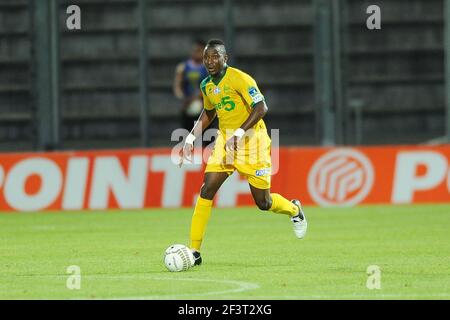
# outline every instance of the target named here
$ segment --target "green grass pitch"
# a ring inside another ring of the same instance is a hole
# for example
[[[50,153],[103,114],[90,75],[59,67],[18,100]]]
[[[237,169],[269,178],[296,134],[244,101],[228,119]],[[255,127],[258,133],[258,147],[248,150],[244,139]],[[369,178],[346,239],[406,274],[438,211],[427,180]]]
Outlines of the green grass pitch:
[[[185,272],[173,273],[166,271],[162,261],[164,250],[173,243],[187,244],[192,210],[163,210],[14,214],[0,214],[0,299],[450,299],[450,205],[425,205],[420,206],[365,206],[354,208],[306,208],[309,226],[306,238],[302,240],[295,239],[289,219],[285,216],[260,211],[256,208],[214,209],[211,218],[202,250],[203,264]],[[81,273],[80,290],[69,290],[66,286],[69,275],[67,268],[73,265],[79,266]],[[367,289],[366,284],[368,278],[367,269],[370,265],[378,266],[381,272],[380,289]]]

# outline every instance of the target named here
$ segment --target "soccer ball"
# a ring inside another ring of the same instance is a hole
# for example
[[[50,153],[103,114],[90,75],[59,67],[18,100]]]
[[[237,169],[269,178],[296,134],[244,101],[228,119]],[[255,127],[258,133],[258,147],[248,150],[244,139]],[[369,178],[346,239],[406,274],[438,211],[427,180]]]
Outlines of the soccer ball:
[[[194,265],[195,259],[190,249],[184,245],[180,244],[174,244],[167,248],[165,252],[164,259],[164,263],[166,267],[169,271],[174,272],[184,271],[188,269]]]

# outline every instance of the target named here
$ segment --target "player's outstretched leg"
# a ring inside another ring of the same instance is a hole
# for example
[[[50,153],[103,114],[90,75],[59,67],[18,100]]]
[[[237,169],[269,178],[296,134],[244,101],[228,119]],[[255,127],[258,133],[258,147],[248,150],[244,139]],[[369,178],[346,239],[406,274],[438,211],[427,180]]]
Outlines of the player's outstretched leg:
[[[299,200],[294,200],[290,201],[285,198],[279,194],[275,193],[270,193],[270,189],[259,189],[251,185],[250,186],[251,191],[254,199],[259,209],[276,213],[288,215],[293,223],[294,231],[297,238],[301,239],[305,236],[307,228],[307,224],[306,217],[304,213],[303,209]]]
[[[200,195],[198,198],[192,218],[190,234],[191,248],[194,255],[195,261],[194,265],[200,265],[202,261],[200,250],[206,229],[207,224],[209,220],[214,197],[217,191],[228,176],[228,174],[223,172],[211,172],[205,174],[204,181],[200,191]]]

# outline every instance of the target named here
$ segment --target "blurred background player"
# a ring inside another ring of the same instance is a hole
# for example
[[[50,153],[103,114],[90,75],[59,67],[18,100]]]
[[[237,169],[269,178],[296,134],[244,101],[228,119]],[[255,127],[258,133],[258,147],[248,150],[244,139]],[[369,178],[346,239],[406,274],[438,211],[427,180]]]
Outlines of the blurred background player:
[[[206,69],[203,64],[203,52],[206,43],[200,39],[194,41],[191,51],[190,58],[178,64],[176,68],[173,86],[173,90],[176,97],[182,101],[181,108],[181,127],[190,130],[195,122],[198,118],[203,108],[202,95],[200,91],[200,83],[208,74]]]
[[[307,229],[307,222],[299,200],[289,201],[281,195],[270,191],[271,183],[271,157],[270,150],[271,142],[263,118],[268,110],[265,100],[254,79],[249,75],[237,69],[227,65],[228,57],[223,40],[213,39],[208,41],[203,53],[203,62],[210,75],[202,81],[200,86],[203,97],[204,109],[198,121],[186,139],[184,147],[180,152],[181,159],[180,166],[184,158],[190,159],[193,149],[193,143],[196,138],[201,136],[201,130],[207,128],[217,115],[219,122],[219,130],[214,149],[208,160],[203,181],[192,219],[190,237],[196,265],[201,264],[200,249],[211,212],[214,196],[225,180],[236,170],[247,179],[254,200],[259,209],[289,216],[293,224],[295,235],[300,239],[304,237]],[[251,155],[259,155],[252,159]]]

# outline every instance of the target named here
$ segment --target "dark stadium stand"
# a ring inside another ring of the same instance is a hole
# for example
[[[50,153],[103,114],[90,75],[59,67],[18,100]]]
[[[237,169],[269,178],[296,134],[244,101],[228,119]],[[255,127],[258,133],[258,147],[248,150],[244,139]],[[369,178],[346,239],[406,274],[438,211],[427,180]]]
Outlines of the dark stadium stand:
[[[444,64],[442,0],[411,0],[377,1],[382,8],[382,30],[368,31],[365,26],[366,15],[365,10],[371,1],[348,0],[347,47],[344,53],[345,70],[344,75],[348,82],[347,102],[349,106],[360,105],[363,109],[363,142],[369,144],[402,143],[420,143],[444,134]],[[109,1],[75,1],[82,9],[82,30],[74,31],[65,30],[66,8],[71,2],[62,0],[60,13],[61,27],[61,79],[62,85],[61,108],[63,128],[63,148],[102,148],[139,146],[138,42],[137,5],[135,0]],[[235,40],[232,64],[254,76],[266,97],[270,110],[267,118],[268,128],[281,128],[281,144],[318,144],[315,127],[314,72],[313,55],[314,37],[313,30],[314,14],[311,0],[278,0],[262,1],[234,1]],[[224,18],[221,1],[189,0],[153,1],[149,2],[149,19],[150,139],[152,146],[170,146],[170,132],[178,126],[178,103],[172,93],[172,79],[176,64],[186,56],[193,38],[224,37]],[[28,1],[0,1],[0,138],[0,151],[32,150],[34,137],[33,120],[31,45],[31,28]],[[354,143],[354,128],[349,126],[347,142]],[[353,116],[349,113],[347,126],[353,125]]]

